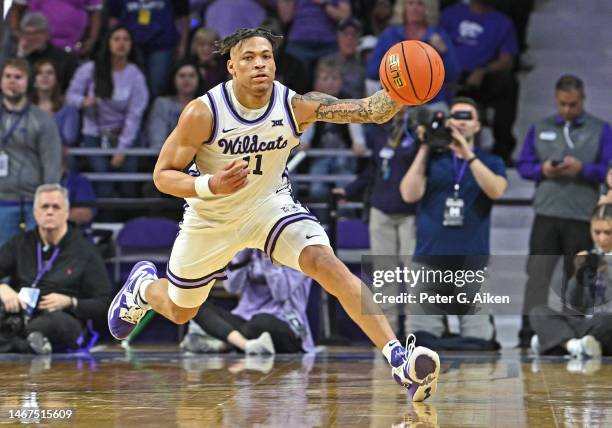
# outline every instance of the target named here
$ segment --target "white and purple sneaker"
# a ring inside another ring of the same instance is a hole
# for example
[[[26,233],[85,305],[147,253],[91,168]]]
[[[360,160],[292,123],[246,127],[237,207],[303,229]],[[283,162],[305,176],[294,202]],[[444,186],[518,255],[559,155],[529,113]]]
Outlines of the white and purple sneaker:
[[[395,380],[398,384],[407,388],[411,400],[417,402],[423,401],[433,395],[436,391],[440,366],[440,362],[438,354],[430,349],[422,346],[415,347],[416,337],[411,334],[407,338],[406,349],[399,344],[391,350],[391,356],[392,374]]]
[[[149,308],[140,305],[141,300],[138,296],[138,291],[143,280],[157,280],[157,270],[153,263],[146,261],[140,261],[132,269],[125,283],[113,300],[108,311],[108,324],[111,334],[117,339],[122,340],[127,338],[146,313]]]

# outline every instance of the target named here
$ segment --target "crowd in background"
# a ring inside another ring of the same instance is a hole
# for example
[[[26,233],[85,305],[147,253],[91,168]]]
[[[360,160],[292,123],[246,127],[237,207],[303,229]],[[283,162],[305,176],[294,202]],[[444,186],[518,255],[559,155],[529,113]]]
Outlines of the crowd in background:
[[[226,59],[215,53],[215,42],[241,28],[261,26],[285,37],[275,53],[277,79],[300,94],[315,90],[342,98],[363,98],[379,89],[378,68],[382,56],[393,44],[410,38],[427,42],[439,52],[445,64],[445,86],[424,109],[406,109],[386,125],[341,125],[318,122],[304,133],[300,149],[347,149],[351,155],[314,157],[299,168],[312,175],[360,173],[358,180],[345,188],[316,181],[296,190],[308,201],[326,200],[331,193],[368,202],[373,251],[382,254],[426,254],[488,254],[491,202],[502,196],[506,186],[505,167],[518,163],[519,173],[526,179],[537,181],[536,217],[530,248],[533,254],[573,254],[593,247],[588,224],[612,154],[612,135],[608,124],[583,112],[584,84],[573,75],[561,79],[554,88],[558,113],[531,128],[517,160],[514,156],[517,146],[513,128],[517,113],[519,91],[517,73],[531,70],[525,35],[534,0],[105,0],[13,0],[0,46],[2,104],[0,158],[0,248],[23,227],[34,228],[33,204],[35,189],[43,183],[60,183],[67,188],[70,201],[69,219],[87,234],[93,221],[117,220],[116,214],[77,205],[109,197],[136,197],[155,193],[151,185],[140,186],[130,181],[89,181],[82,173],[151,172],[151,160],[126,155],[70,157],[68,148],[161,148],[188,102],[228,79]],[[452,171],[460,159],[470,193],[464,219],[475,235],[463,228],[452,245],[438,235],[447,232],[442,219],[447,202],[430,190],[459,184],[454,176],[443,177],[443,171]],[[469,127],[453,151],[427,159],[418,129],[429,124],[433,112],[451,113],[460,104],[459,116],[469,110],[471,118],[455,119],[457,128]],[[541,248],[543,230],[560,235],[556,248]],[[526,318],[521,338],[523,345],[534,335]],[[482,339],[494,341],[494,332],[482,325],[473,330],[484,331]],[[221,327],[223,339],[242,325]],[[324,223],[328,212],[320,210],[319,216]],[[429,324],[431,334],[443,334]],[[566,201],[558,202],[563,191]]]

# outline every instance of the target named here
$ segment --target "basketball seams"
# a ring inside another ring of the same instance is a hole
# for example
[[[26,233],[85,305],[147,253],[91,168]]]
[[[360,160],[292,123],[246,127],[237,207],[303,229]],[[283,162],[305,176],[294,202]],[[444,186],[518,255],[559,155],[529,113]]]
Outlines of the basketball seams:
[[[404,47],[404,42],[400,42],[400,43],[402,54],[403,59],[407,75],[414,94],[417,99],[418,100],[422,102],[423,98],[419,97],[411,77],[410,70],[408,66],[405,52]]]
[[[433,84],[434,75],[433,74],[433,69],[431,59],[427,50],[422,46],[421,42],[417,42],[418,46],[422,49],[428,61],[430,73],[429,72],[430,80],[429,87],[427,93],[425,97],[425,99],[429,99],[429,97]]]
[[[387,64],[388,60],[388,56],[385,56],[383,69],[384,71],[384,75],[386,79],[390,89],[402,100],[409,104],[412,104],[411,101],[402,96],[393,86],[388,75],[388,69]],[[386,84],[385,87],[386,89]]]

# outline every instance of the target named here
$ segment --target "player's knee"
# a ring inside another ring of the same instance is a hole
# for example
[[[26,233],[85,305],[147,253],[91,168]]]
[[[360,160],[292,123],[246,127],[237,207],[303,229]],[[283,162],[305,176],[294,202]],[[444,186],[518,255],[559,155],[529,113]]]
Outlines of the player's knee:
[[[194,318],[198,311],[198,307],[192,308],[186,308],[180,307],[176,305],[172,305],[171,310],[169,315],[170,315],[172,321],[177,324],[184,324]]]
[[[329,247],[317,245],[305,247],[299,258],[300,266],[305,273],[320,283],[336,282],[341,280],[349,272],[346,268],[333,253]]]

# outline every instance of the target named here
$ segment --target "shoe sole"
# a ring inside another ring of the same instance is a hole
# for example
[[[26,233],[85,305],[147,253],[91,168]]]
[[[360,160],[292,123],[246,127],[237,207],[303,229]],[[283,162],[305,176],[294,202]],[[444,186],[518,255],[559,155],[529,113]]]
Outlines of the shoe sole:
[[[586,335],[581,341],[583,352],[589,357],[593,358],[597,358],[601,357],[601,346],[597,340],[591,335]]]
[[[153,263],[146,261],[141,261],[136,264],[131,270],[125,282],[121,288],[117,293],[115,297],[111,303],[107,312],[107,322],[109,331],[114,338],[118,340],[123,340],[130,336],[128,335],[124,337],[117,337],[113,332],[110,325],[110,321],[112,313],[113,308],[118,299],[120,299],[126,286],[135,272],[137,270],[143,265],[153,265]]]
[[[408,367],[409,367],[408,377],[415,382],[407,388],[412,401],[418,402],[423,401],[434,395],[437,390],[437,382],[439,374],[440,364],[439,357],[437,353],[425,347],[418,347],[414,349],[410,356]]]

